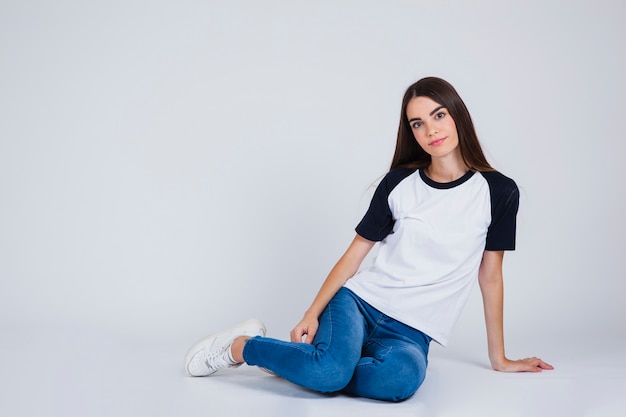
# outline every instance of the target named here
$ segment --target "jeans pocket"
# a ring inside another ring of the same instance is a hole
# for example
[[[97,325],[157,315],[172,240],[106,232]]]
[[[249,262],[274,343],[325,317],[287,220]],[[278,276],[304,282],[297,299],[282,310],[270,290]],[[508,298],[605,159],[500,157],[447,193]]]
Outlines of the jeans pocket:
[[[362,357],[358,365],[364,365],[371,364],[384,361],[385,357],[391,352],[393,348],[384,344],[381,341],[376,340],[370,341],[365,344],[362,350]]]

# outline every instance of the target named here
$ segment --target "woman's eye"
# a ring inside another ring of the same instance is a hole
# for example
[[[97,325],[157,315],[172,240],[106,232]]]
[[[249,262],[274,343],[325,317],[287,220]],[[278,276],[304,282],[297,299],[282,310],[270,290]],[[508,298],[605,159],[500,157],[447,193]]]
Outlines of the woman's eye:
[[[439,112],[441,113],[437,113],[435,117],[436,119],[440,119],[444,117],[445,117],[445,113],[443,112]]]
[[[422,126],[423,123],[421,122],[414,122],[412,126],[415,129],[420,128],[418,127]]]

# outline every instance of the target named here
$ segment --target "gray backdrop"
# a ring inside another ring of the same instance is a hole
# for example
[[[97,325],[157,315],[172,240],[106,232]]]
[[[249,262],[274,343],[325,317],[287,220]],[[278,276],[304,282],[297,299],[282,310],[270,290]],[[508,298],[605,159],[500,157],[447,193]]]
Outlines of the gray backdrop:
[[[507,331],[513,340],[573,340],[583,328],[588,337],[624,336],[625,179],[623,126],[626,90],[626,3],[618,0],[508,1],[263,1],[131,0],[102,2],[1,0],[0,13],[0,325],[4,330],[24,326],[71,326],[159,333],[165,337],[200,336],[207,331],[254,315],[267,322],[271,335],[284,337],[311,302],[324,277],[348,245],[372,193],[371,185],[385,173],[393,152],[402,95],[407,85],[424,76],[437,75],[453,83],[467,103],[487,154],[494,166],[515,179],[522,190],[517,250],[505,257]],[[471,340],[474,333],[484,334],[479,291],[475,291],[452,340]]]

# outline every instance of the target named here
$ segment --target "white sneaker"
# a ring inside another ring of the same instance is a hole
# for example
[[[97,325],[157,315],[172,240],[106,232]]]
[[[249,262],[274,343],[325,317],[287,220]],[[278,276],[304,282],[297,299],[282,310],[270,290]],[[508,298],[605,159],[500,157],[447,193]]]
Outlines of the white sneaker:
[[[258,320],[254,319],[250,319],[221,332],[210,335],[200,340],[189,349],[185,357],[184,364],[187,373],[192,376],[208,376],[223,368],[229,367],[234,368],[242,364],[231,359],[230,352],[230,346],[235,339],[240,336],[265,336],[266,332],[265,326]]]

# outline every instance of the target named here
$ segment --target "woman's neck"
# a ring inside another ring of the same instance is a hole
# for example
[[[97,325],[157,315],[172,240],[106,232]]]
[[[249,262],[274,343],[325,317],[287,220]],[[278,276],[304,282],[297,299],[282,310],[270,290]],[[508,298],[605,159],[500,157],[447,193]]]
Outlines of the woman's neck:
[[[469,168],[461,158],[449,157],[444,157],[442,158],[433,158],[430,165],[427,166],[424,170],[425,174],[434,181],[444,183],[455,181],[468,172]]]

